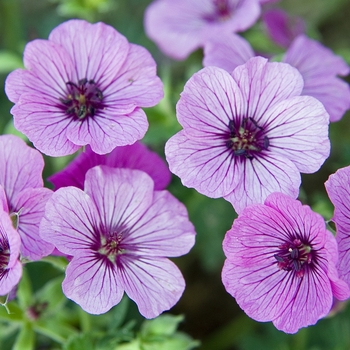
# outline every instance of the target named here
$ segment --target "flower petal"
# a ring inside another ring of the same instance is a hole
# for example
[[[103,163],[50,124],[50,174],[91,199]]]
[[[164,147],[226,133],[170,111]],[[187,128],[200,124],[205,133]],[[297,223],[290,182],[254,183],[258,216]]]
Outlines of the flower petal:
[[[181,178],[183,185],[194,188],[201,193],[212,198],[222,197],[226,195],[236,188],[239,183],[242,176],[242,164],[233,156],[226,146],[225,141],[200,139],[193,140],[187,136],[186,131],[181,131],[167,141],[165,148],[166,158],[169,164],[170,170]]]
[[[167,191],[154,192],[153,202],[146,212],[133,226],[130,233],[123,241],[123,247],[128,250],[137,252],[137,255],[144,256],[159,256],[176,257],[188,253],[194,244],[195,240],[195,231],[193,226],[188,219],[188,214],[185,206],[181,203]]]
[[[62,288],[65,295],[70,299],[74,301],[82,307],[82,309],[91,314],[99,314],[107,312],[114,306],[119,303],[124,293],[124,289],[114,266],[105,262],[103,259],[98,259],[94,253],[95,252],[87,251],[83,254],[73,258],[66,268],[66,277],[62,284]]]
[[[118,269],[118,277],[122,281],[125,291],[130,298],[135,301],[138,306],[140,313],[147,318],[152,318],[156,317],[164,311],[168,310],[177,303],[183,292],[185,287],[185,283],[181,273],[174,263],[167,259],[163,258],[151,259],[136,258],[125,255],[121,257],[122,264],[120,269]]]
[[[95,244],[95,229],[100,227],[100,219],[94,203],[88,195],[79,189],[72,187],[68,187],[60,189],[53,193],[51,197],[46,204],[45,213],[40,225],[40,235],[44,240],[53,244],[62,252],[69,255],[76,255],[80,249],[85,251]]]

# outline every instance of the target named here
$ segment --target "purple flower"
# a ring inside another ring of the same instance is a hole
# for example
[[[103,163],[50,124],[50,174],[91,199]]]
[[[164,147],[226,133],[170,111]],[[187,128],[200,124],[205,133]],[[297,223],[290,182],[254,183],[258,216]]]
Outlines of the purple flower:
[[[298,69],[303,76],[304,80],[304,88],[302,94],[313,96],[322,102],[330,116],[330,121],[335,122],[341,119],[344,114],[350,107],[350,91],[349,84],[337,77],[337,75],[344,76],[348,75],[350,71],[350,67],[346,63],[340,56],[336,56],[331,50],[325,47],[318,42],[309,38],[304,35],[301,35],[296,38],[288,49],[283,59],[284,62],[288,63]]]
[[[9,293],[18,283],[22,275],[22,266],[19,260],[18,261],[21,241],[19,235],[13,226],[9,216],[6,212],[0,209],[0,295],[5,295]]]
[[[182,295],[185,285],[182,275],[176,266],[165,256],[174,257],[187,253],[193,245],[195,236],[193,225],[189,222],[185,207],[167,191],[153,191],[153,180],[144,171],[98,166],[87,171],[85,183],[85,192],[75,187],[67,187],[57,190],[47,204],[45,216],[41,224],[40,231],[43,238],[53,243],[62,252],[73,257],[66,270],[66,276],[62,286],[66,296],[76,302],[86,311],[93,314],[104,313],[120,301],[124,292],[137,303],[140,313],[147,318],[153,318],[172,307]]]
[[[207,67],[192,76],[186,85],[177,106],[177,118],[184,129],[170,139],[166,144],[165,153],[172,172],[179,176],[185,186],[194,188],[201,193],[213,198],[223,197],[232,203],[237,213],[249,204],[261,202],[272,192],[282,192],[297,198],[300,182],[300,172],[309,173],[317,171],[329,154],[328,123],[329,117],[320,102],[310,96],[299,96],[303,86],[302,77],[295,68],[283,63],[268,63],[266,59],[257,57],[238,67],[230,74],[218,67]]]
[[[259,0],[156,0],[146,9],[144,22],[146,34],[153,40],[166,55],[175,59],[180,60],[185,59],[190,53],[199,48],[210,38],[218,36],[226,32],[230,33],[235,32],[242,31],[253,25],[258,18],[260,13]]]
[[[9,98],[15,105],[11,111],[14,116],[15,127],[27,136],[41,152],[53,156],[60,156],[73,153],[85,145],[90,145],[93,151],[99,154],[111,152],[115,147],[130,144],[143,137],[148,127],[147,117],[139,107],[150,107],[158,103],[163,96],[162,83],[156,75],[156,65],[148,51],[137,45],[129,44],[125,37],[109,26],[102,23],[91,24],[81,20],[71,20],[60,25],[51,32],[48,40],[35,40],[27,44],[24,54],[25,70],[17,69],[9,75],[6,82],[6,92]]]
[[[304,80],[304,86],[301,94],[315,97],[322,103],[329,114],[331,122],[338,121],[350,107],[350,89],[348,84],[336,76],[339,75],[348,75],[350,68],[341,57],[334,55],[332,51],[319,43],[300,34],[292,43],[285,55],[282,61],[298,69],[302,75]],[[204,47],[204,53],[203,66],[216,66],[231,72],[239,65],[244,63],[250,58],[255,55],[249,43],[244,39],[236,35],[223,35],[220,37],[211,39]]]
[[[288,13],[283,10],[279,9],[272,9],[265,12],[263,16],[263,20],[267,30],[267,32],[271,39],[277,44],[285,48],[287,48],[296,37],[301,34],[305,33],[305,24],[303,20],[299,17],[292,17],[288,15]]]
[[[324,221],[320,215],[315,213],[307,206],[302,206],[300,202],[280,193],[274,193],[267,198],[264,204],[248,206],[234,222],[232,228],[227,232],[223,244],[224,251],[227,258],[222,271],[222,279],[226,289],[234,298],[247,315],[258,321],[264,322],[271,321],[278,329],[288,333],[296,333],[300,328],[314,324],[321,318],[327,315],[331,309],[333,302],[333,297],[343,300],[349,297],[350,293],[349,289],[345,282],[339,279],[335,266],[338,258],[336,241],[332,234],[326,230]]]
[[[39,235],[39,225],[44,213],[45,204],[51,195],[52,191],[43,187],[42,173],[44,166],[44,161],[42,155],[36,150],[26,145],[24,141],[13,135],[1,135],[0,140],[0,198],[3,209],[11,216],[21,238],[21,254],[26,258],[33,260],[38,260],[45,256],[49,255],[53,249],[53,245],[41,239]]]
[[[139,142],[134,143],[136,144],[125,146],[117,147],[109,155],[99,155],[93,152],[89,146],[85,151],[81,153],[64,169],[53,175],[48,178],[54,185],[56,189],[68,186],[74,186],[84,190],[85,173],[91,168],[97,165],[105,165],[116,168],[122,168],[139,169],[149,174],[153,180],[155,190],[162,190],[168,185],[171,179],[171,173],[163,160],[155,153],[147,149],[147,147]]]
[[[336,238],[339,249],[339,255],[338,268],[340,277],[346,281],[350,287],[350,218],[350,186],[349,188],[350,181],[350,166],[338,170],[335,174],[332,174],[326,182],[325,185],[327,191],[330,199],[335,206],[333,220],[335,222],[337,231]]]

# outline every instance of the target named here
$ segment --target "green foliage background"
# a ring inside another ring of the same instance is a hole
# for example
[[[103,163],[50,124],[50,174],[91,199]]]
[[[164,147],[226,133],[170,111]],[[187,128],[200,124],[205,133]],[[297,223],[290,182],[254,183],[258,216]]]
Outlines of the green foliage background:
[[[221,246],[223,238],[236,216],[230,204],[222,199],[210,199],[182,186],[180,180],[174,176],[169,190],[187,206],[190,218],[196,227],[197,239],[196,245],[188,255],[174,260],[183,272],[187,285],[184,295],[171,312],[185,318],[162,319],[165,323],[169,321],[169,327],[155,335],[148,328],[148,323],[141,325],[142,321],[134,304],[125,300],[106,315],[90,316],[81,311],[79,307],[65,299],[60,289],[65,261],[51,260],[27,264],[18,293],[18,304],[9,304],[10,315],[4,307],[0,309],[0,349],[28,350],[33,349],[73,349],[168,350],[189,350],[198,344],[190,338],[199,339],[202,350],[242,350],[259,349],[296,350],[350,349],[350,308],[346,303],[336,306],[342,311],[333,316],[319,321],[317,325],[300,331],[294,335],[287,335],[276,330],[271,323],[262,324],[249,319],[224,289],[220,276],[224,258]],[[145,36],[143,28],[143,12],[151,0],[0,0],[0,83],[3,88],[7,74],[12,70],[22,66],[22,55],[25,43],[36,38],[46,39],[53,28],[67,19],[79,17],[93,22],[102,21],[111,25],[127,37],[130,42],[139,44],[150,50],[158,65],[158,72],[165,85],[165,98],[158,106],[146,110],[151,126],[143,141],[162,156],[166,140],[180,129],[175,117],[175,105],[187,79],[201,68],[202,52],[197,50],[184,62],[175,62],[162,55],[154,44]],[[283,0],[275,5],[285,9],[292,14],[300,16],[306,21],[308,34],[317,39],[350,62],[350,0]],[[300,199],[329,220],[332,216],[333,208],[327,197],[323,184],[331,173],[350,164],[350,112],[339,122],[330,125],[331,155],[317,174],[304,175]],[[266,36],[263,25],[259,22],[244,35],[259,52],[282,53]],[[2,88],[0,92],[0,133],[17,133],[13,126],[10,111],[11,105]],[[46,157],[45,177],[62,168],[72,157],[56,158]],[[27,312],[35,307],[44,308],[36,320]],[[183,333],[178,333],[176,329],[181,320],[180,329]]]

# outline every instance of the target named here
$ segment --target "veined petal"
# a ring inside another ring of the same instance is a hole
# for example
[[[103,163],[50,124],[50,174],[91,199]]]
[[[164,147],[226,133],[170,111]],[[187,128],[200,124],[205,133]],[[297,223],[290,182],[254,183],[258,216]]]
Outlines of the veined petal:
[[[123,246],[130,251],[136,251],[138,256],[161,256],[176,257],[188,253],[194,244],[195,240],[195,231],[192,223],[188,221],[188,214],[185,206],[174,197],[168,191],[158,191],[154,193],[153,202],[148,209],[136,223],[131,228],[131,232],[123,241]]]
[[[9,210],[11,210],[12,201],[15,195],[26,188],[34,188],[43,186],[42,172],[44,167],[44,161],[42,155],[36,150],[26,145],[26,143],[18,137],[13,135],[2,135],[0,138],[0,169],[4,169],[0,173],[0,183],[4,189],[10,206]]]
[[[68,140],[66,134],[66,130],[71,123],[74,123],[72,119],[66,116],[62,110],[43,97],[45,96],[38,96],[25,93],[21,95],[19,102],[10,110],[14,117],[14,124],[17,129],[28,136],[29,140],[32,141],[36,148],[40,149],[44,153],[51,156],[61,156],[74,153],[79,149],[79,146]]]
[[[120,269],[118,269],[118,276],[123,285],[125,291],[130,298],[135,301],[141,314],[147,318],[153,318],[174,306],[181,296],[185,287],[185,282],[179,270],[174,263],[167,259],[163,258],[136,258],[125,255],[121,257],[122,264]]]
[[[132,144],[143,137],[148,128],[148,122],[145,112],[139,108],[137,108],[132,112],[127,115],[114,115],[112,109],[107,108],[96,117],[97,118],[70,124],[67,131],[67,136],[74,144],[83,145],[89,144],[94,152],[100,154],[105,154],[111,152],[115,147],[128,145]]]
[[[204,44],[204,53],[203,66],[214,66],[219,67],[226,70],[227,72],[231,73],[236,67],[245,63],[251,58],[255,56],[254,52],[248,41],[236,34],[231,33],[229,34],[222,34],[219,36],[213,38]]]
[[[226,146],[225,141],[221,140],[192,139],[188,137],[185,131],[181,131],[167,141],[165,148],[166,159],[172,172],[180,177],[183,184],[188,187],[193,187],[201,193],[213,198],[221,197],[226,195],[236,188],[242,177],[242,164],[233,156],[231,152]]]
[[[233,205],[236,212],[239,213],[248,205],[258,203],[263,203],[267,196],[274,192],[282,192],[294,198],[298,196],[298,191],[301,181],[299,171],[293,163],[287,159],[271,152],[267,152],[260,157],[255,158],[251,160],[245,159],[242,163],[242,175],[240,184],[229,194],[223,197]]]
[[[82,307],[82,309],[91,314],[98,314],[105,313],[120,301],[124,293],[123,284],[120,280],[115,267],[111,264],[102,259],[97,258],[93,251],[85,251],[84,255],[80,255],[73,258],[68,265],[66,271],[66,277],[62,284],[62,288],[65,295],[70,299],[74,301]]]
[[[100,220],[96,206],[92,199],[85,193],[81,190],[74,187],[67,187],[60,189],[53,193],[46,205],[45,211],[45,215],[40,224],[40,235],[44,240],[53,244],[62,252],[69,255],[76,255],[80,249],[85,251],[96,243],[95,229],[100,227]]]
[[[105,166],[98,166],[89,170],[86,174],[85,187],[85,191],[91,198],[94,201],[102,223],[106,229],[113,229],[124,226],[128,228],[135,224],[152,203],[153,193],[153,181],[146,173],[136,170],[116,168],[112,168]]]
[[[300,172],[309,173],[317,171],[329,155],[330,149],[330,144],[328,134],[329,115],[319,101],[309,96],[298,96],[279,103],[271,108],[264,114],[265,126],[270,143],[270,150],[291,160],[297,167]]]
[[[76,80],[87,78],[99,83],[101,90],[107,86],[114,80],[123,64],[128,54],[129,46],[127,39],[110,26],[100,22],[100,23],[91,24],[82,20],[71,20],[61,24],[50,33],[49,40],[62,46],[75,62]]]
[[[264,121],[263,117],[266,111],[275,104],[290,97],[300,95],[303,87],[303,78],[297,69],[289,65],[278,62],[271,63],[261,57],[253,57],[244,65],[237,67],[232,73],[233,78],[240,87],[242,93],[245,99],[248,103],[248,107],[246,116],[253,119],[258,123]]]
[[[12,212],[18,216],[18,233],[20,234],[22,243],[21,248],[21,255],[31,260],[39,260],[43,257],[48,255],[54,250],[54,245],[43,240],[39,234],[39,228],[41,220],[44,215],[46,203],[51,196],[52,191],[46,188],[27,188],[16,195],[12,203]]]
[[[181,94],[181,98],[177,105],[177,117],[179,122],[185,129],[187,134],[202,138],[206,138],[210,135],[216,137],[229,132],[229,122],[238,118],[243,118],[246,113],[246,100],[244,99],[240,90],[236,83],[226,71],[216,67],[207,67],[194,74],[186,84],[184,90]]]
[[[163,97],[163,85],[161,81],[156,75],[156,63],[148,51],[141,46],[130,44],[130,49],[127,58],[114,81],[104,89],[104,95],[106,103],[112,105],[117,112],[121,109],[120,114],[124,114],[132,112],[136,106],[145,107],[150,107],[156,105]],[[134,107],[127,111],[129,105]],[[126,105],[126,113],[122,109]]]

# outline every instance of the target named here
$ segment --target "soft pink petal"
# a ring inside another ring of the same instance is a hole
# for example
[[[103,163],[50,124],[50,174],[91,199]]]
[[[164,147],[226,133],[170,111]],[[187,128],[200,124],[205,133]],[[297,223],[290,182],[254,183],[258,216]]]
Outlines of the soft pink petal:
[[[225,70],[230,73],[238,66],[247,62],[251,58],[255,56],[254,52],[248,41],[238,35],[231,33],[233,34],[223,34],[217,37],[213,38],[205,43],[204,48],[204,53],[203,66],[214,66],[219,67]]]
[[[14,124],[16,128],[27,136],[37,149],[46,154],[52,156],[60,156],[75,153],[80,147],[68,140],[66,136],[66,130],[71,123],[75,123],[71,118],[66,116],[63,111],[44,98],[44,96],[39,96],[26,93],[21,95],[19,102],[12,108],[11,112],[14,116]]]
[[[78,257],[74,257],[67,267],[66,272],[66,277],[62,284],[62,288],[65,295],[70,299],[74,301],[81,306],[83,310],[91,314],[99,314],[107,312],[115,305],[119,303],[124,293],[122,282],[119,279],[115,266],[103,260],[96,257],[96,254],[90,251],[86,251],[85,255],[79,255]]]
[[[264,118],[265,122],[264,127],[268,130],[267,134],[270,142],[269,150],[273,152],[289,159],[295,164],[300,172],[307,173],[312,173],[318,170],[328,156],[330,151],[330,144],[328,134],[329,115],[319,101],[309,96],[298,96],[279,103],[273,106],[265,113]]]
[[[242,170],[243,162],[233,156],[226,146],[225,141],[220,139],[214,140],[199,139],[193,140],[187,136],[186,131],[181,131],[167,141],[165,148],[165,153],[171,172],[180,177],[183,184],[187,187],[192,187],[201,193],[213,198],[221,197],[226,195],[236,188],[239,183],[242,176]]]
[[[118,227],[125,227],[129,228],[136,223],[152,203],[153,197],[153,181],[147,174],[141,171],[128,169],[114,168],[103,166],[98,166],[89,170],[86,174],[85,187],[85,191],[91,198],[94,202],[98,211],[102,223],[107,230],[113,230]]]
[[[257,157],[251,160],[247,160],[242,165],[242,175],[240,184],[229,194],[224,197],[227,201],[231,202],[236,212],[239,213],[248,205],[256,203],[263,203],[269,194],[276,192],[282,192],[294,198],[298,197],[300,183],[301,181],[299,172],[295,165],[287,159],[277,154],[266,151],[261,157]]]
[[[0,173],[0,183],[4,188],[9,204],[9,209],[11,212],[12,201],[14,196],[26,188],[34,188],[43,186],[42,172],[44,167],[44,161],[42,155],[36,150],[26,145],[26,143],[18,137],[13,135],[2,135],[0,138],[0,169],[3,169]]]
[[[10,269],[5,272],[0,280],[0,295],[5,295],[9,293],[19,282],[22,276],[22,265],[19,260],[16,260],[14,266]]]
[[[207,67],[194,74],[186,84],[184,90],[181,94],[181,98],[177,105],[177,117],[179,122],[185,129],[187,134],[202,138],[208,138],[217,139],[223,132],[229,134],[229,130],[228,125],[230,120],[235,120],[242,118],[246,115],[246,102],[237,84],[227,72],[217,67]]]
[[[21,248],[21,255],[31,260],[39,260],[43,257],[48,255],[53,251],[54,247],[52,244],[45,241],[39,236],[39,227],[41,220],[44,215],[46,203],[51,196],[52,191],[46,188],[28,188],[17,194],[13,201],[12,208],[12,212],[18,214],[18,233],[20,234],[22,243]]]
[[[92,24],[82,20],[71,20],[63,23],[57,27],[50,33],[49,40],[62,46],[66,51],[75,63],[76,74],[74,78],[77,80],[85,78],[93,80],[98,83],[102,91],[113,81],[124,63],[128,53],[129,45],[126,38],[110,26],[100,22]]]
[[[144,48],[138,45],[130,44],[130,48],[128,55],[115,80],[108,86],[104,90],[104,100],[106,104],[111,105],[122,114],[126,114],[132,112],[136,106],[143,107],[151,107],[157,104],[163,97],[163,85],[161,81],[156,75],[156,63],[148,51]]]
[[[175,305],[180,298],[185,288],[185,283],[181,273],[174,263],[167,259],[163,258],[151,259],[136,258],[126,255],[121,257],[122,263],[121,267],[118,271],[118,278],[122,281],[125,291],[130,298],[135,301],[141,314],[147,318],[152,318],[156,317],[164,311],[168,310]]]
[[[41,238],[53,244],[62,252],[69,255],[75,255],[80,249],[85,250],[91,248],[91,245],[95,243],[95,229],[100,227],[100,219],[95,204],[88,195],[79,189],[72,187],[67,187],[60,189],[53,193],[46,205],[45,215],[40,224],[40,234]]]
[[[248,104],[247,116],[254,119],[258,124],[265,112],[275,104],[290,97],[300,95],[303,87],[303,80],[298,70],[289,65],[278,62],[271,63],[261,57],[253,57],[246,64],[238,67],[232,72],[232,76],[240,87],[243,95]]]
[[[139,256],[159,256],[176,257],[188,253],[194,244],[195,240],[195,231],[193,226],[188,219],[188,214],[185,206],[174,197],[168,191],[158,191],[154,193],[153,202],[144,215],[132,226],[130,235],[127,236],[123,242],[125,249],[135,250]]]
[[[100,154],[105,154],[111,152],[115,147],[132,144],[144,136],[148,128],[148,122],[145,112],[138,107],[134,111],[127,115],[114,115],[114,109],[107,107],[100,115],[93,119],[88,119],[80,122],[72,123],[68,126],[67,136],[74,144],[83,145],[89,144],[94,152]]]
[[[25,90],[25,86],[22,78],[25,71],[24,69],[16,69],[7,76],[5,83],[5,91],[8,98],[11,102],[16,103],[18,102],[20,96]]]

